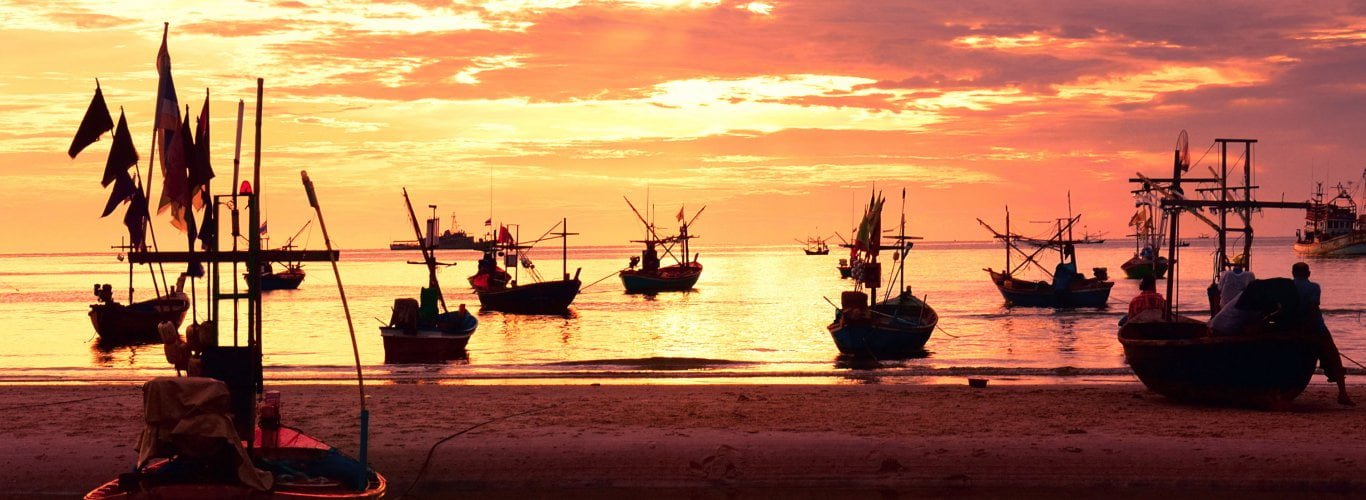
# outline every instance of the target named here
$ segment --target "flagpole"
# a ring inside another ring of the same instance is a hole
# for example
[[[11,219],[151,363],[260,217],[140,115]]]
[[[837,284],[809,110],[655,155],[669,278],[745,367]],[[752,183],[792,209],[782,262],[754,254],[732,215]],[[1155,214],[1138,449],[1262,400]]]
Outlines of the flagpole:
[[[158,125],[162,108],[160,92],[160,71],[158,67],[158,91],[153,122],[153,130],[151,151],[149,159],[149,169],[144,197],[148,201],[147,216],[143,221],[143,227],[151,237],[153,251],[159,250],[154,230],[154,226],[151,222],[151,193],[155,170],[154,167],[157,149],[156,144],[159,131]],[[163,263],[157,264],[161,279],[169,295],[170,287],[165,275]],[[166,46],[169,29],[169,22],[165,22],[164,26],[162,47]],[[157,275],[153,273],[154,289]],[[162,293],[157,289],[158,297]]]
[[[231,231],[232,237],[232,248],[234,252],[238,251],[238,241],[240,236],[239,186],[240,157],[244,116],[244,101],[239,98],[235,148],[233,160],[233,179],[230,187],[233,202],[232,211],[233,226]],[[234,346],[239,345],[238,337],[239,323],[238,319],[239,315],[238,301],[233,300],[233,330]],[[235,259],[232,264],[232,280],[233,293],[236,297],[239,292],[237,279],[238,273],[237,261]]]

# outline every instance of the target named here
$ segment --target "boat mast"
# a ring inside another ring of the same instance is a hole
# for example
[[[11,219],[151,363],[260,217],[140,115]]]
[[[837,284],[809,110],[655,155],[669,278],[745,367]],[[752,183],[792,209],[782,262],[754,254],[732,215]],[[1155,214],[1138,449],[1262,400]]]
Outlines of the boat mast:
[[[1006,265],[1004,270],[1004,275],[1008,277],[1012,274],[1011,253],[1011,244],[1010,240],[1011,236],[1011,229],[1010,214],[1008,205],[1005,206],[1006,224],[1006,231],[1003,239],[1006,261]]]
[[[444,294],[440,287],[437,275],[436,266],[435,249],[431,247],[430,242],[424,239],[414,213],[409,196],[405,187],[402,191],[404,196],[405,203],[424,261],[429,271],[429,287],[435,290],[443,312],[448,312],[447,306],[444,300]],[[435,217],[435,205],[429,205],[433,210],[433,217]],[[431,226],[429,223],[429,234],[431,231]]]

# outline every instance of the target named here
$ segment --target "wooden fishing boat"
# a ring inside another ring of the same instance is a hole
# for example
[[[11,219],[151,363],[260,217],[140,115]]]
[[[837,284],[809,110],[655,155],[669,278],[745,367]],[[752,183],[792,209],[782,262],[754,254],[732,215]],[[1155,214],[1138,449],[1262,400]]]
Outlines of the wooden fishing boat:
[[[798,240],[793,240],[804,245],[803,250],[805,254],[809,256],[814,255],[828,255],[829,253],[828,238],[822,238],[812,236],[814,237],[808,237],[806,241]]]
[[[881,218],[884,198],[874,195],[867,206],[863,220],[852,243],[855,248],[852,275],[855,279],[854,290],[844,292],[834,320],[827,328],[837,348],[843,355],[881,359],[914,357],[924,354],[924,347],[937,325],[938,315],[925,300],[914,296],[905,284],[905,257],[918,237],[905,235],[905,193],[903,189],[903,211],[899,235],[891,237],[895,244],[886,246],[882,241]],[[901,292],[876,302],[877,290],[882,284],[881,267],[877,257],[883,249],[896,252],[896,266],[888,283]],[[870,296],[875,300],[869,304]]]
[[[302,262],[292,261],[282,261],[278,263],[285,269],[277,273],[270,262],[262,262],[257,280],[262,291],[287,290],[293,290],[298,288],[306,276]],[[309,220],[279,248],[285,251],[295,250],[294,242],[313,221]]]
[[[1254,323],[1250,329],[1217,336],[1205,322],[1177,314],[1179,273],[1174,268],[1167,280],[1166,309],[1145,311],[1124,323],[1117,333],[1128,364],[1146,388],[1181,402],[1277,409],[1287,407],[1307,386],[1318,362],[1318,349],[1312,335],[1305,333],[1302,320],[1288,320],[1277,323]],[[1215,139],[1221,156],[1215,178],[1182,178],[1190,168],[1186,133],[1182,130],[1175,153],[1172,178],[1152,178],[1141,175],[1131,180],[1163,196],[1160,205],[1170,223],[1170,234],[1178,234],[1182,213],[1189,213],[1216,230],[1214,280],[1230,265],[1228,234],[1241,234],[1243,241],[1242,256],[1250,263],[1253,231],[1250,224],[1253,211],[1270,208],[1304,208],[1307,203],[1263,202],[1253,199],[1250,183],[1253,139]],[[1229,144],[1244,145],[1242,186],[1229,182]],[[1230,307],[1253,310],[1260,282],[1253,282]],[[1261,318],[1298,309],[1281,304],[1263,305],[1254,317]],[[1167,238],[1168,261],[1180,263],[1178,242]],[[1214,192],[1215,199],[1187,199],[1182,192]],[[1215,186],[1204,188],[1183,187],[1183,182]],[[1205,216],[1201,211],[1211,211],[1216,216]],[[1280,284],[1290,287],[1289,295],[1294,296],[1293,285]]]
[[[176,471],[176,462],[164,459],[155,461],[135,473],[125,474],[104,484],[84,496],[85,500],[246,498],[304,500],[367,500],[382,498],[387,490],[387,480],[381,475],[365,469],[365,486],[359,490],[347,485],[346,468],[363,467],[359,462],[347,463],[349,458],[339,454],[333,447],[294,428],[281,426],[273,429],[257,428],[252,448],[254,462],[265,470],[275,473],[270,491],[261,491],[246,485],[224,480],[208,481]],[[314,464],[329,464],[330,471],[319,471]],[[342,467],[335,465],[340,460]]]
[[[519,238],[520,227],[515,225],[513,231],[502,225],[496,246],[486,252],[480,262],[478,272],[468,279],[479,299],[483,310],[503,312],[513,314],[565,314],[579,292],[582,284],[579,279],[580,269],[571,277],[567,271],[567,236],[577,234],[567,232],[567,218],[558,223],[541,238],[522,245]],[[535,243],[558,237],[562,242],[562,280],[543,280],[528,255]],[[515,271],[510,275],[496,264],[496,253],[502,253],[506,264]],[[533,283],[522,283],[519,279],[523,269]],[[562,228],[561,232],[553,232],[557,227]]]
[[[1151,186],[1147,185],[1134,191],[1136,209],[1128,224],[1134,228],[1134,255],[1120,266],[1128,279],[1140,279],[1148,277],[1162,279],[1170,266],[1169,259],[1161,254],[1161,249],[1165,248],[1168,235],[1168,215],[1157,207],[1158,198]]]
[[[419,235],[420,249],[429,273],[429,285],[421,290],[420,301],[409,298],[395,299],[390,323],[380,329],[385,351],[385,363],[437,363],[449,360],[467,358],[466,347],[478,325],[478,320],[461,305],[457,311],[448,311],[437,273],[437,265],[443,265],[436,260],[434,247],[428,246],[428,241],[420,238],[421,234],[405,187],[403,193],[406,207],[415,232]]]
[[[160,337],[156,326],[163,322],[170,322],[177,327],[181,325],[189,308],[189,300],[185,294],[178,291],[167,295],[129,305],[124,305],[110,299],[90,306],[89,316],[96,331],[102,341],[114,344],[160,342]],[[99,291],[96,296],[103,296]]]
[[[391,321],[390,326],[380,328],[384,347],[386,364],[425,363],[438,363],[451,360],[468,358],[467,345],[478,326],[478,319],[472,314],[449,313],[428,326],[418,326],[406,327],[395,321]]]
[[[1318,349],[1310,336],[1302,333],[1287,333],[1239,336],[1213,336],[1205,322],[1182,316],[1166,321],[1160,311],[1150,311],[1129,320],[1119,331],[1119,340],[1123,347],[1127,362],[1144,385],[1155,392],[1179,401],[1220,404],[1266,408],[1283,408],[1306,389],[1318,363]]]
[[[687,291],[693,289],[704,268],[697,260],[697,256],[690,253],[689,241],[697,236],[689,233],[689,228],[706,207],[701,208],[691,219],[684,221],[685,213],[681,208],[677,218],[680,224],[679,233],[665,237],[659,236],[656,226],[651,222],[646,220],[628,199],[625,200],[646,229],[646,238],[632,242],[645,244],[645,248],[638,257],[631,257],[628,268],[618,273],[626,292],[648,294],[673,291]],[[672,257],[676,263],[668,266],[661,266],[659,253],[661,249],[665,255]],[[679,250],[681,257],[674,254],[675,249]]]
[[[1310,207],[1306,210],[1305,227],[1297,232],[1297,238],[1293,247],[1297,254],[1316,257],[1349,257],[1366,255],[1366,217],[1358,217],[1358,207],[1354,197],[1348,189],[1340,184],[1336,186],[1338,193],[1330,200],[1325,203],[1322,183],[1317,185]]]
[[[1113,284],[1104,274],[1089,278],[1083,278],[1074,280],[1064,288],[1059,288],[1053,283],[1042,281],[1030,281],[1017,279],[1012,276],[987,268],[987,272],[1009,306],[1026,307],[1073,308],[1089,308],[1106,307]],[[1096,269],[1103,272],[1103,268]]]
[[[843,279],[849,279],[851,276],[852,267],[849,263],[849,259],[840,259],[840,260],[837,266],[837,270],[842,280]]]
[[[1099,267],[1093,268],[1093,274],[1090,278],[1077,271],[1075,245],[1080,241],[1070,238],[1071,227],[1080,219],[1081,214],[1063,219],[1057,219],[1055,232],[1049,239],[1032,239],[1041,242],[1032,252],[1026,252],[1017,246],[1017,242],[1029,239],[1011,232],[1010,211],[1006,210],[1006,233],[1000,233],[979,218],[979,223],[1005,244],[1006,266],[1002,272],[989,268],[984,269],[1009,306],[1061,308],[1097,308],[1106,306],[1114,283],[1109,281],[1107,268]],[[1037,262],[1036,258],[1042,252],[1049,249],[1056,250],[1059,256],[1058,264],[1050,271]],[[1052,281],[1037,281],[1020,279],[1016,275],[1030,264],[1045,274]],[[1012,253],[1018,254],[1024,258],[1018,265],[1012,266]]]
[[[169,325],[160,325],[165,357],[175,367],[177,376],[153,379],[144,385],[144,428],[132,470],[93,489],[84,498],[292,498],[367,499],[383,496],[387,480],[367,466],[368,414],[356,339],[351,337],[360,395],[358,458],[352,458],[298,430],[280,425],[279,393],[266,392],[262,370],[262,320],[265,313],[258,273],[248,273],[248,292],[222,290],[224,276],[235,286],[240,264],[251,270],[268,261],[336,261],[339,253],[329,251],[266,250],[261,243],[260,143],[264,82],[257,79],[256,163],[251,180],[229,195],[212,195],[206,180],[201,186],[204,206],[199,235],[204,252],[129,251],[130,264],[187,265],[209,281],[203,300],[204,320],[186,329],[184,336]],[[173,138],[186,147],[185,157],[208,156],[208,104],[200,119],[203,135],[191,142],[186,118]],[[175,102],[165,35],[158,61],[161,80],[158,102]],[[223,210],[231,211],[229,221],[245,220],[246,251],[237,251],[238,224],[218,225]],[[327,232],[311,181],[305,172],[301,176],[310,203],[315,209],[326,240]],[[186,165],[166,162],[167,173],[184,177]],[[232,250],[219,250],[219,241],[232,241]],[[222,302],[232,302],[232,308],[220,315]],[[342,303],[350,326],[350,314],[343,292]],[[237,187],[238,171],[234,160],[233,187]],[[239,105],[239,131],[244,109]],[[144,227],[141,220],[129,227]],[[233,335],[220,335],[220,327]]]

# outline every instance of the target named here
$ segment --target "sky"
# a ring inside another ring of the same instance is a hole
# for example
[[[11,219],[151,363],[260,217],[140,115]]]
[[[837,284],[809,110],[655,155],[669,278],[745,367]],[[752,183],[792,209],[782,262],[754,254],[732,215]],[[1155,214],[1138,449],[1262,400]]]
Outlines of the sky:
[[[375,248],[412,235],[399,189],[407,187],[420,214],[434,203],[445,227],[453,211],[462,227],[481,233],[486,217],[538,232],[565,217],[581,245],[625,244],[641,230],[623,196],[644,207],[647,192],[660,226],[670,227],[680,206],[705,210],[695,225],[696,245],[776,244],[849,230],[854,210],[874,188],[887,193],[890,224],[905,188],[908,232],[934,240],[985,240],[978,217],[999,226],[1008,204],[1016,221],[1060,218],[1072,207],[1088,231],[1121,238],[1134,207],[1127,179],[1137,172],[1168,175],[1178,132],[1187,130],[1198,173],[1217,159],[1209,147],[1215,137],[1255,138],[1255,180],[1262,199],[1305,200],[1314,181],[1360,182],[1366,160],[1366,1],[984,1],[924,2],[869,0],[479,0],[467,2],[162,2],[86,1],[0,2],[0,235],[0,252],[105,251],[126,233],[116,217],[98,218],[109,191],[99,185],[109,136],[72,160],[65,154],[98,80],[112,111],[125,110],[146,173],[157,79],[154,63],[165,21],[179,102],[197,113],[209,91],[216,191],[231,182],[237,101],[247,106],[242,176],[249,177],[256,77],[265,79],[262,168],[267,220],[279,240],[312,217],[297,172],[307,170],[315,182],[333,240],[344,248]],[[1259,235],[1292,235],[1303,214],[1283,211],[1258,217]],[[161,240],[179,240],[162,213],[156,227]]]

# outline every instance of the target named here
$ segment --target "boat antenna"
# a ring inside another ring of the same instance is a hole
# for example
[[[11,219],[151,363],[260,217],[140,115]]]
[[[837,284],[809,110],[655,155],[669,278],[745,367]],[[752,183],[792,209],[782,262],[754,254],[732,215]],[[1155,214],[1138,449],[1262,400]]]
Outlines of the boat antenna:
[[[358,351],[358,346],[353,323],[347,299],[340,275],[337,260],[337,254],[333,251],[331,242],[313,184],[305,170],[300,173],[310,206],[314,209],[322,231],[329,258],[337,285],[349,331],[355,363],[358,383],[360,407],[360,422],[359,461],[363,464],[368,464],[367,458],[368,444],[368,426],[369,418],[365,394],[363,373]]]

